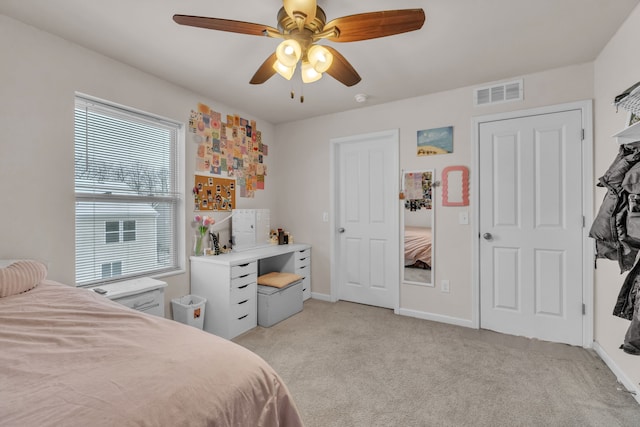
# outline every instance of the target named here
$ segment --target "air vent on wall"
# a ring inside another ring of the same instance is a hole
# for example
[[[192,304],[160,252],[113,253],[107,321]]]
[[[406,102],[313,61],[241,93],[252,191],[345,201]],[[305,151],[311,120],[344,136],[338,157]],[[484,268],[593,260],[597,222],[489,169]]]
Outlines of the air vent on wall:
[[[479,106],[522,100],[523,98],[523,79],[496,84],[489,86],[474,89],[474,105]]]

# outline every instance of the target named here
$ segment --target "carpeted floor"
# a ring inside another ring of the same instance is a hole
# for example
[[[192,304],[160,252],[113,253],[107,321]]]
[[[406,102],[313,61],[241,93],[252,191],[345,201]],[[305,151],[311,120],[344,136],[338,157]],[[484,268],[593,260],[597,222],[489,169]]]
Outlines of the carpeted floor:
[[[345,302],[331,303],[308,299],[303,311],[270,328],[258,327],[233,340],[261,356],[279,372],[292,392],[307,427],[394,426],[640,426],[640,405],[626,392],[600,358],[591,350],[443,324],[393,314],[391,310]]]
[[[410,267],[404,267],[404,280],[409,281],[423,283],[431,283],[431,269],[414,268]]]

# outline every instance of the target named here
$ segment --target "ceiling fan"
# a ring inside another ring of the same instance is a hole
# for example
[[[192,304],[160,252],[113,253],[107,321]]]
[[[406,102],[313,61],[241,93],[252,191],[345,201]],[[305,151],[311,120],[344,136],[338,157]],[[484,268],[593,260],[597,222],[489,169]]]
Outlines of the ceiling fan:
[[[319,80],[325,72],[348,87],[358,83],[362,79],[351,64],[333,47],[316,44],[319,40],[325,39],[334,42],[352,42],[389,36],[417,30],[424,26],[425,14],[422,9],[411,9],[380,11],[346,16],[327,22],[325,12],[318,6],[316,0],[283,0],[283,6],[277,14],[278,28],[253,23],[209,17],[204,17],[175,14],[172,19],[178,24],[215,30],[283,39],[273,54],[268,57],[258,69],[250,81],[251,84],[262,84],[276,73],[289,80],[294,75],[298,62],[301,62],[301,75],[303,82],[308,83]]]

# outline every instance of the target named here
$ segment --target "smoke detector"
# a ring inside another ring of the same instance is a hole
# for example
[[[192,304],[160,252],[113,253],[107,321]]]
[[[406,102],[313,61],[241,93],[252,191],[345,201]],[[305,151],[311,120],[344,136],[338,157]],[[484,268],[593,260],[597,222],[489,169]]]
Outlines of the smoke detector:
[[[356,102],[360,103],[364,103],[368,99],[368,95],[360,93],[361,94],[356,94],[355,97],[354,96]]]

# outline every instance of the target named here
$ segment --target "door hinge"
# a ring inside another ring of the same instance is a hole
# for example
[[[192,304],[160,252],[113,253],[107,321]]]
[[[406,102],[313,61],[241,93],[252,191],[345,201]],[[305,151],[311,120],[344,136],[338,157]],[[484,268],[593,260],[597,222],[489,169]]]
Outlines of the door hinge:
[[[581,132],[581,140],[584,141],[585,139],[585,129],[582,129]]]
[[[585,315],[586,313],[586,306],[583,302],[582,307],[582,314]]]
[[[584,215],[582,217],[582,225],[583,229],[585,227],[586,219]]]

